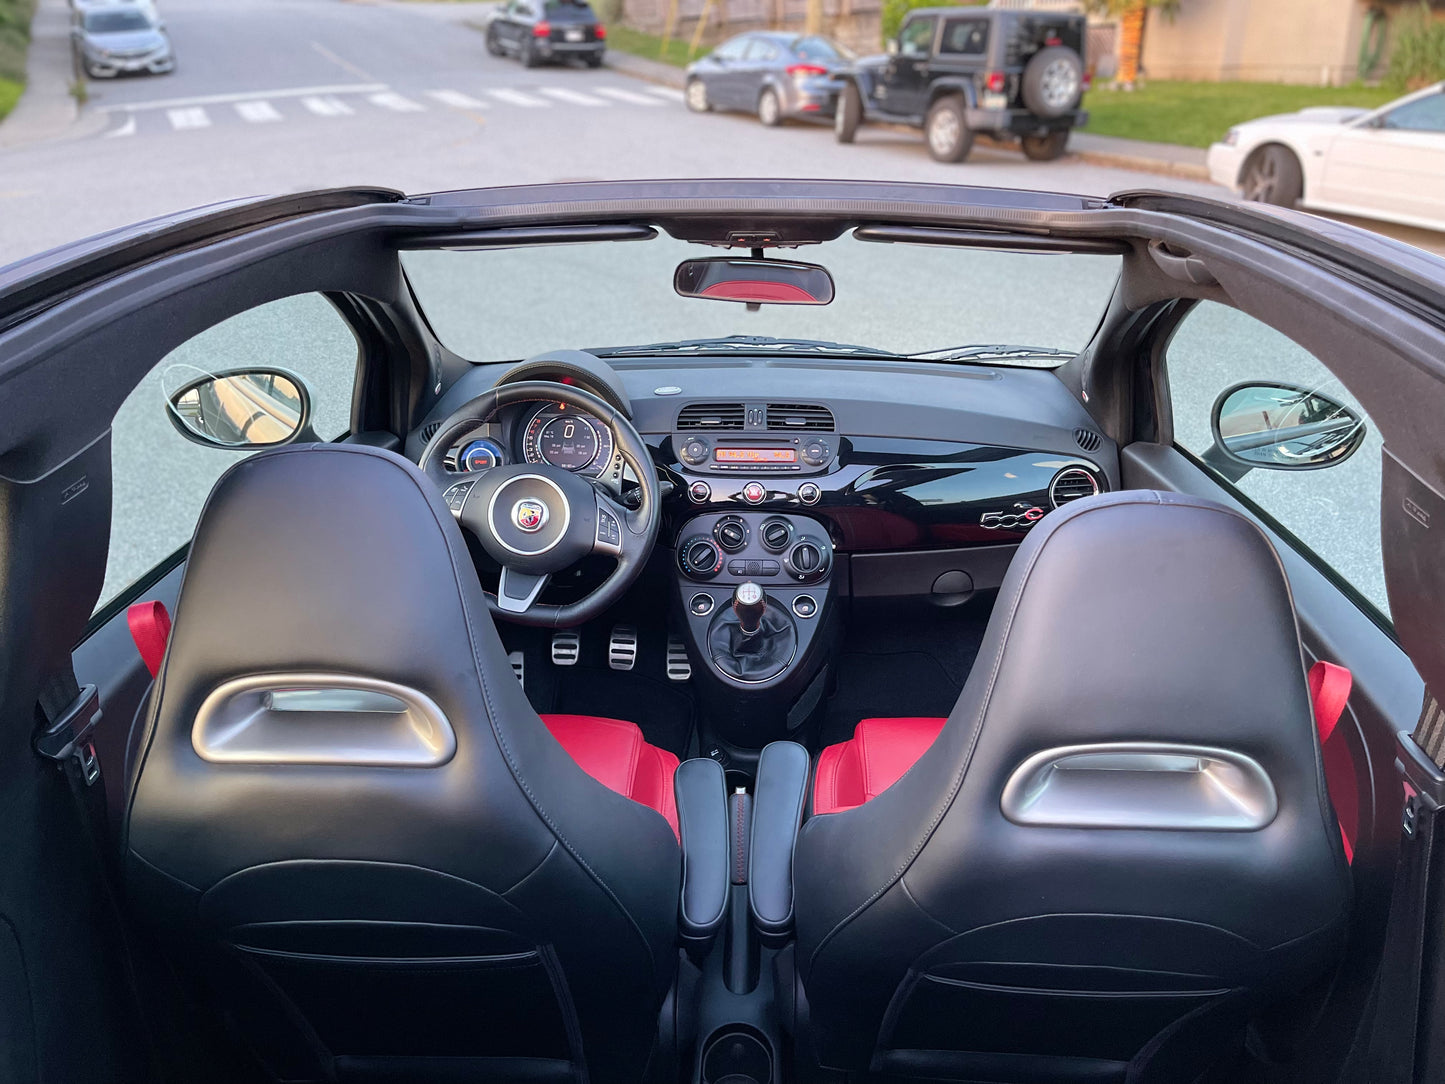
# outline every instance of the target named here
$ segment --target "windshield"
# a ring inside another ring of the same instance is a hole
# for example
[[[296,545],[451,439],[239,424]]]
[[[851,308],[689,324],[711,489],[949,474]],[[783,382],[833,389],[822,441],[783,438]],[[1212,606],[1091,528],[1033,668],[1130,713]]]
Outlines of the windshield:
[[[146,13],[136,10],[126,11],[98,11],[87,13],[84,20],[85,30],[96,33],[106,33],[132,31],[150,29],[152,25],[150,17]]]
[[[849,237],[771,255],[821,264],[833,274],[836,300],[822,307],[768,305],[750,312],[741,304],[677,296],[673,289],[673,270],[683,259],[716,256],[720,250],[661,237],[652,240],[478,251],[423,251],[403,253],[403,264],[437,336],[453,351],[475,362],[509,360],[560,347],[602,349],[740,335],[856,345],[873,352],[903,355],[949,351],[974,344],[1026,346],[1040,351],[1001,357],[992,349],[987,363],[1054,367],[1087,343],[1099,321],[1119,270],[1120,257],[1107,255],[1027,254],[858,241]],[[691,344],[669,352],[703,353],[707,349]],[[817,352],[815,347],[794,345],[795,353]],[[736,345],[718,344],[717,351],[736,352]]]

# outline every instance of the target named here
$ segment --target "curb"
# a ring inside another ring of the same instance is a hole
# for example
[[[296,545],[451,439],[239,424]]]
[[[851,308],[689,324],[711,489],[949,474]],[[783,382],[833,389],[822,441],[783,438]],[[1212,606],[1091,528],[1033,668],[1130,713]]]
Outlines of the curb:
[[[7,150],[89,135],[106,127],[106,116],[84,113],[70,92],[75,75],[72,58],[69,27],[69,7],[65,0],[40,0],[32,20],[26,67],[26,88],[16,106],[0,125],[0,149]]]
[[[1068,156],[1089,164],[1146,172],[1204,181],[1210,181],[1208,169],[1203,166],[1157,158],[1097,151],[1070,151]]]

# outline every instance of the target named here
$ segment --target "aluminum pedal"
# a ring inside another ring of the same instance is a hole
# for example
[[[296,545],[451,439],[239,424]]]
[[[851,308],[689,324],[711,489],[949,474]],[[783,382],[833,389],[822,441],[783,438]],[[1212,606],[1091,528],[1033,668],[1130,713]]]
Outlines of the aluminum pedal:
[[[515,675],[518,681],[525,686],[524,678],[525,662],[525,657],[523,652],[519,650],[508,653],[508,660]]]
[[[580,634],[575,631],[554,631],[551,642],[551,660],[554,665],[566,667],[576,665],[580,656]]]
[[[635,664],[638,652],[638,637],[635,627],[628,625],[616,625],[611,631],[608,648],[608,664],[611,669],[621,671],[631,671]]]
[[[692,670],[685,646],[681,638],[675,635],[668,637],[666,653],[666,676],[670,681],[683,682],[690,680]]]

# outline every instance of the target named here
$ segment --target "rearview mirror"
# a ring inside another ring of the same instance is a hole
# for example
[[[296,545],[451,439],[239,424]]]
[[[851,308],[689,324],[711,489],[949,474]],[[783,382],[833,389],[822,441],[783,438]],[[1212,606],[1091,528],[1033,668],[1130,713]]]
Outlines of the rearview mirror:
[[[717,257],[686,260],[677,267],[674,278],[674,290],[682,296],[746,303],[751,307],[763,304],[804,305],[827,305],[834,299],[834,283],[828,271],[821,266],[793,261]]]
[[[1214,442],[1203,458],[1233,480],[1253,469],[1300,470],[1318,469],[1341,463],[1357,451],[1365,438],[1366,424],[1356,412],[1318,391],[1287,384],[1245,383],[1227,389],[1215,400],[1211,422]]]
[[[316,440],[310,424],[311,403],[308,391],[298,377],[279,369],[255,368],[208,374],[189,381],[167,397],[167,414],[173,427],[186,439],[205,446],[228,449],[253,448],[279,445],[302,439]]]

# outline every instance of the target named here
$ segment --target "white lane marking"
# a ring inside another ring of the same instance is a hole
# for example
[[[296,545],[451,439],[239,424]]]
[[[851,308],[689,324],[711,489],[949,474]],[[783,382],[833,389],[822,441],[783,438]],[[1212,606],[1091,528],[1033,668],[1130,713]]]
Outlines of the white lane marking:
[[[674,88],[654,85],[646,88],[649,92],[662,98],[677,102],[683,102],[685,98],[683,91]]]
[[[176,107],[230,103],[249,100],[299,97],[345,93],[364,93],[388,90],[387,84],[377,83],[292,88],[276,90],[232,93],[148,101],[105,107],[104,112],[133,112]]]
[[[332,117],[352,114],[354,110],[347,104],[338,98],[330,96],[302,97],[301,103],[308,111],[316,115],[326,117]]]
[[[524,107],[548,107],[550,103],[519,91],[508,88],[497,88],[486,91],[490,96],[508,104]]]
[[[490,107],[488,103],[458,91],[444,89],[440,90],[425,91],[427,96],[444,105],[459,109],[478,109]]]
[[[211,122],[209,117],[204,108],[197,107],[171,109],[167,111],[167,116],[173,128],[177,130],[186,129],[196,129],[210,126]]]
[[[134,115],[130,115],[122,125],[104,134],[106,138],[115,138],[131,136],[135,134],[137,130],[137,120]]]
[[[374,94],[368,96],[368,100],[376,106],[398,112],[424,112],[426,107],[395,92],[383,92]]]
[[[243,120],[253,123],[278,122],[283,120],[282,114],[267,100],[237,102],[234,106],[235,110]]]
[[[567,88],[549,87],[540,88],[540,93],[559,101],[582,106],[596,107],[609,105],[606,101]]]
[[[592,88],[596,93],[604,95],[618,101],[645,106],[659,106],[663,104],[660,99],[641,94],[634,91],[621,88],[605,87]]]

